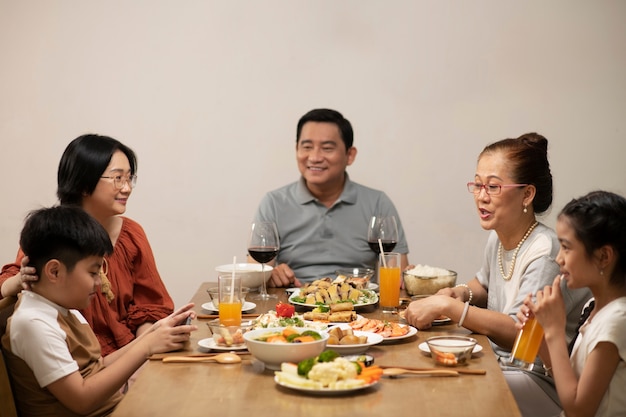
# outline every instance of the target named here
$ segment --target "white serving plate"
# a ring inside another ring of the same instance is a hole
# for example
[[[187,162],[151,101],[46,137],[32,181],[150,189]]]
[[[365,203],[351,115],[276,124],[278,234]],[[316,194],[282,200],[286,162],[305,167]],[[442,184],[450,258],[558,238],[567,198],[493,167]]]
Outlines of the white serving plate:
[[[452,320],[449,318],[445,318],[443,319],[439,319],[433,320],[432,325],[442,325],[449,324]]]
[[[296,288],[291,294],[288,301],[292,304],[307,307],[314,308],[319,306],[316,304],[308,304],[300,302],[294,301],[294,297],[295,298],[299,297],[300,289]],[[371,291],[372,296],[370,300],[366,302],[360,303],[355,303],[354,308],[367,306],[376,304],[378,301],[378,295],[373,291]]]
[[[275,376],[274,379],[277,385],[298,391],[304,393],[313,395],[326,396],[334,396],[352,393],[352,392],[364,390],[373,386],[379,382],[377,381],[373,382],[373,383],[357,387],[338,389],[324,388],[320,389],[314,388],[308,388],[290,384],[287,382],[279,381],[278,376]]]
[[[446,317],[447,318],[433,320],[431,324],[434,326],[440,325],[444,325],[448,324],[453,321],[450,318]],[[405,322],[406,322],[406,316],[405,318],[406,310],[404,310],[399,313],[399,317]]]

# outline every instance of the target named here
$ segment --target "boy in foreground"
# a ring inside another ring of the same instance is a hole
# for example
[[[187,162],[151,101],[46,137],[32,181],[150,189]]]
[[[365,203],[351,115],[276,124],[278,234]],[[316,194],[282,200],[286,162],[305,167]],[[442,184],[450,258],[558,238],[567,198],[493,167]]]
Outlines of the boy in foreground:
[[[11,377],[19,415],[32,416],[48,415],[63,416],[85,415],[98,416],[110,414],[124,395],[119,392],[128,379],[152,354],[181,349],[197,326],[178,325],[193,315],[192,304],[188,304],[153,325],[150,330],[119,350],[103,358],[98,340],[83,316],[77,310],[86,307],[100,284],[100,274],[103,258],[113,250],[108,234],[100,224],[79,207],[59,206],[34,211],[28,217],[21,234],[20,244],[33,266],[40,272],[40,279],[21,294],[2,340],[2,345]]]

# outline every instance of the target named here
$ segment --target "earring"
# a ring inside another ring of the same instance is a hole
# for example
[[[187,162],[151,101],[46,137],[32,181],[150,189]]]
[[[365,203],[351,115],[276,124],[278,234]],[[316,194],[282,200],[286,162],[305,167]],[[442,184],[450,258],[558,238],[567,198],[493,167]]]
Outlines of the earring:
[[[604,272],[602,268],[600,271],[600,275],[603,276],[604,274]]]
[[[523,212],[523,213],[527,213],[528,212],[527,209],[527,205],[524,205]]]

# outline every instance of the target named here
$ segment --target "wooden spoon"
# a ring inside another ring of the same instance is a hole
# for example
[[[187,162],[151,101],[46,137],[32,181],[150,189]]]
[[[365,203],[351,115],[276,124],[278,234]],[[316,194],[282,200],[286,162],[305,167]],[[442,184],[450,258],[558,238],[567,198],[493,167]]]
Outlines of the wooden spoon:
[[[162,361],[165,363],[179,363],[202,362],[216,362],[222,364],[228,364],[241,363],[242,361],[241,357],[236,354],[228,352],[229,353],[221,353],[214,356],[208,357],[201,357],[179,356],[170,356],[164,357]]]
[[[429,370],[412,370],[401,368],[386,368],[382,370],[384,375],[392,377],[401,375],[406,374],[411,374],[429,376],[459,376],[459,372],[452,370],[435,370],[437,369]]]

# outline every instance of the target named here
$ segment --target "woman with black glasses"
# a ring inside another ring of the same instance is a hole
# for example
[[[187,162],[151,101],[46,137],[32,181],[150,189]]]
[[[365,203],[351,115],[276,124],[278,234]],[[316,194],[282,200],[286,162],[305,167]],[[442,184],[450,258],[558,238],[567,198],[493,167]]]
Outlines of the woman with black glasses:
[[[429,328],[432,322],[441,315],[449,317],[465,328],[489,337],[495,352],[506,365],[516,337],[516,316],[526,296],[550,284],[559,273],[559,267],[555,261],[559,248],[559,243],[553,230],[538,221],[536,216],[546,212],[552,204],[552,177],[547,156],[548,140],[537,133],[529,133],[514,139],[505,139],[489,145],[480,153],[473,181],[467,184],[469,192],[473,194],[481,227],[490,232],[480,270],[468,283],[441,290],[437,295],[412,302],[407,309],[406,318],[409,323],[421,329]],[[565,289],[568,317],[567,333],[570,338],[574,335],[580,312],[590,293],[584,289],[573,291]],[[525,396],[518,397],[519,391],[512,386],[513,391],[524,415],[535,415],[536,410],[525,410],[524,406],[533,404],[542,390],[531,394],[531,403],[527,403]],[[520,371],[511,373],[511,379],[522,378],[521,385],[527,384],[526,375]],[[543,369],[539,360],[537,369],[543,374]],[[553,410],[558,414],[559,408],[555,402]]]
[[[122,216],[126,210],[126,206],[137,180],[137,162],[135,154],[130,148],[110,137],[90,134],[75,138],[64,151],[58,169],[58,184],[57,195],[61,204],[80,206],[107,229],[114,248],[113,254],[105,257],[101,275],[102,287],[93,299],[90,306],[82,312],[97,336],[105,356],[124,346],[150,327],[151,324],[173,313],[173,302],[158,272],[151,247],[143,229],[137,222]],[[0,276],[0,293],[2,297],[16,294],[24,287],[37,284],[37,273],[20,250],[15,263],[3,266]]]

